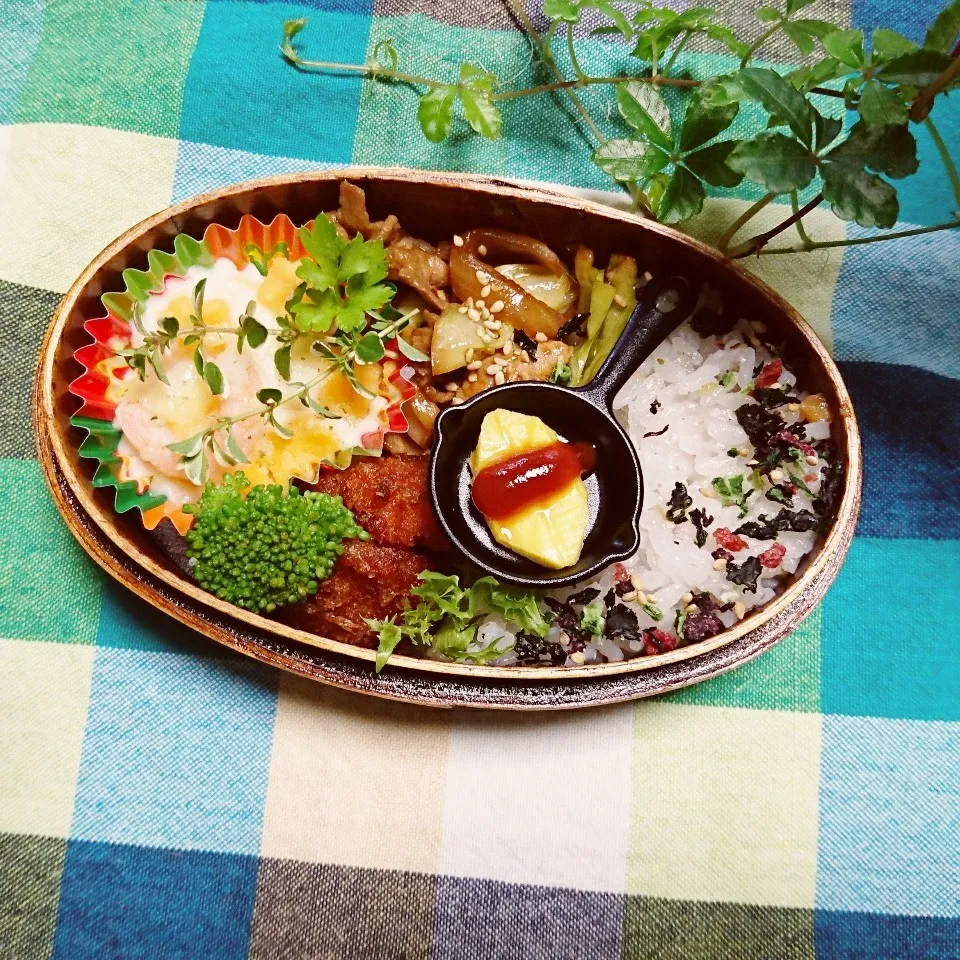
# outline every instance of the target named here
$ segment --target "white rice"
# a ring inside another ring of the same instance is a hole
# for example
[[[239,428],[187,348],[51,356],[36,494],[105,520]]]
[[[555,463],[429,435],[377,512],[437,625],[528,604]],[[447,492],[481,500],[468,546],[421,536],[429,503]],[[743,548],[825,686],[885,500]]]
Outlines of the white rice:
[[[755,450],[735,416],[735,409],[750,400],[745,390],[752,381],[756,365],[773,359],[744,321],[723,337],[701,337],[685,322],[640,368],[617,397],[616,412],[639,451],[645,487],[640,550],[624,564],[663,619],[653,620],[637,600],[628,604],[637,613],[640,628],[656,627],[673,633],[676,614],[686,593],[710,592],[725,604],[741,602],[747,612],[772,600],[784,574],[792,574],[815,543],[816,532],[780,532],[775,540],[787,549],[781,564],[776,570],[763,567],[755,592],[748,592],[726,579],[725,570],[714,570],[715,531],[721,527],[732,531],[763,513],[774,516],[782,507],[764,496],[769,484],[749,498],[745,517],[736,506],[723,507],[710,486],[714,478],[743,474],[745,490],[751,488],[749,463]],[[695,544],[696,529],[691,521],[677,524],[666,519],[665,512],[676,482],[684,484],[693,503],[687,512],[700,507],[714,519],[707,529],[707,543],[701,548]],[[636,641],[595,638],[583,652],[583,663],[614,661],[638,656],[642,647]],[[476,649],[495,643],[500,649],[513,641],[511,631],[502,621],[489,620],[479,628]],[[614,568],[608,568],[600,577],[556,596],[563,597],[593,584],[604,594],[615,584]],[[817,477],[805,482],[814,496],[818,493],[823,460],[798,466],[798,474]],[[768,549],[774,541],[758,541],[745,537],[749,548],[734,555],[737,564]],[[806,424],[806,438],[811,441],[829,437],[829,422]],[[792,509],[810,509],[812,497],[798,490]],[[777,411],[789,425],[799,421],[799,414],[782,405]],[[778,382],[792,388],[797,378],[785,368]],[[732,609],[719,615],[728,628],[738,619]],[[732,370],[736,378],[726,387],[720,386],[719,377]],[[729,457],[731,447],[747,450],[748,456]],[[516,661],[512,652],[495,662],[506,665]],[[669,424],[669,429],[660,436],[644,437]],[[802,399],[807,393],[791,389],[792,394]],[[659,403],[656,414],[650,411],[654,400]]]

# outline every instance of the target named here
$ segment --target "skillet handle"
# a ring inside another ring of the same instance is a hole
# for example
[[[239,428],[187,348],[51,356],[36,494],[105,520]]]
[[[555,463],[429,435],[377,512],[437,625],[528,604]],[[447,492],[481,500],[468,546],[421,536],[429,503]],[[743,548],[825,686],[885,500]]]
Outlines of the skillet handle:
[[[598,406],[610,409],[617,393],[638,368],[679,325],[691,315],[700,295],[684,277],[671,277],[653,287],[637,304],[617,342],[593,379],[576,390]]]

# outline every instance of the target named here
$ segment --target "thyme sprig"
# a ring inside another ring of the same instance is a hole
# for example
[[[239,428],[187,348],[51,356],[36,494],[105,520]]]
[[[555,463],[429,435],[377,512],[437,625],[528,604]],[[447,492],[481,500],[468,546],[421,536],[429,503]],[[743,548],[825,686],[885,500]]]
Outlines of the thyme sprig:
[[[812,0],[788,0],[756,10],[760,33],[748,42],[719,20],[716,9],[696,7],[677,12],[647,0],[626,5],[604,0],[544,0],[543,12],[550,22],[543,35],[535,27],[520,0],[503,0],[529,37],[533,51],[554,78],[551,82],[513,90],[488,70],[469,62],[461,64],[456,79],[428,77],[399,70],[400,54],[390,40],[380,41],[364,65],[312,60],[302,57],[296,43],[307,21],[302,18],[284,23],[281,53],[297,69],[356,72],[378,82],[399,83],[419,89],[417,118],[424,136],[437,143],[453,135],[457,108],[472,130],[492,141],[505,130],[501,105],[530,96],[561,93],[569,97],[590,141],[594,163],[630,194],[637,208],[665,223],[680,224],[701,212],[708,191],[721,194],[748,179],[764,191],[763,197],[734,222],[718,244],[730,258],[804,251],[915,235],[918,231],[892,231],[900,213],[895,181],[916,174],[919,164],[912,124],[924,123],[953,188],[955,207],[943,223],[919,229],[925,232],[960,228],[960,174],[930,114],[937,98],[960,86],[960,0],[949,0],[919,45],[891,29],[879,28],[870,36],[804,15]],[[609,34],[625,42],[636,67],[613,76],[588,75],[578,59],[574,32],[589,9],[606,21],[592,33]],[[868,238],[823,242],[810,238],[802,221],[824,204],[841,220],[888,231]],[[682,72],[682,53],[695,38],[738,58],[737,69],[700,80]],[[584,89],[611,87],[624,135],[607,137],[577,93]],[[783,75],[755,62],[772,41],[788,42],[812,62]],[[740,230],[777,198],[790,202],[792,212],[772,228],[734,244]],[[767,114],[767,128],[752,134],[729,134],[744,103]],[[552,48],[558,36],[563,40],[573,77],[562,70]],[[770,248],[770,241],[795,228],[798,244]],[[839,100],[856,121],[846,126],[829,107]],[[678,96],[664,100],[662,87],[674,87]],[[810,200],[800,204],[797,195],[810,187]]]
[[[263,388],[256,393],[257,405],[233,416],[216,418],[212,425],[184,440],[168,445],[168,449],[179,455],[187,478],[197,485],[205,484],[209,473],[210,457],[226,468],[249,462],[239,445],[233,432],[234,425],[259,417],[283,439],[290,439],[294,434],[275,416],[278,408],[297,402],[323,418],[337,419],[340,415],[319,403],[311,392],[335,373],[343,374],[356,392],[369,397],[375,396],[359,381],[354,368],[355,363],[363,364],[376,362],[385,355],[388,343],[395,339],[401,350],[418,361],[424,356],[397,336],[420,312],[415,309],[392,320],[376,316],[370,330],[362,334],[347,332],[327,339],[314,341],[312,348],[329,363],[326,368],[307,382],[291,382],[289,386],[295,388],[286,394],[278,388]]]

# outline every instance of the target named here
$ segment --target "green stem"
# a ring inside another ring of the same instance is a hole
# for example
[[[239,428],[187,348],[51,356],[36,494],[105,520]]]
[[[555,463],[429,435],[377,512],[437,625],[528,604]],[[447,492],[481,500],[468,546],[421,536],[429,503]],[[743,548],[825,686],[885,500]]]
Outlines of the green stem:
[[[782,27],[782,21],[778,21],[760,35],[754,43],[749,46],[742,59],[740,65],[741,69],[745,68],[755,52]]]
[[[765,195],[748,208],[731,226],[721,237],[717,245],[721,252],[726,252],[730,242],[739,230],[751,219],[771,202],[778,194],[774,192],[770,192]]]
[[[832,241],[811,241],[809,246],[766,249],[759,251],[759,256],[777,255],[804,252],[811,250],[861,245],[910,237],[947,230],[960,228],[960,219],[950,222],[924,227],[884,234],[877,236],[865,237]]]
[[[929,133],[935,145],[943,163],[952,187],[957,214],[960,215],[960,176],[947,147],[932,119],[928,115],[923,122]]]
[[[356,350],[352,349],[341,355],[339,362],[330,366],[316,377],[306,383],[296,391],[280,399],[274,404],[262,404],[256,408],[228,418],[219,418],[213,427],[204,430],[202,435],[204,444],[222,430],[228,430],[237,423],[256,417],[262,416],[279,407],[304,397],[315,387],[323,382],[343,365],[350,365],[356,358]],[[397,319],[387,327],[376,334],[384,344],[397,335],[419,310],[413,310]]]
[[[807,245],[812,242],[806,232],[801,219],[799,217],[796,221],[797,232],[803,244]],[[798,213],[799,209],[799,205],[798,192],[795,190],[791,192],[791,204],[794,214]]]
[[[819,206],[823,200],[823,196],[821,192],[800,209],[795,208],[791,216],[785,219],[771,229],[744,242],[727,255],[732,259],[741,259],[760,252],[769,241],[795,224],[799,223],[804,216]]]
[[[515,15],[529,38],[530,42],[534,44],[544,62],[558,80],[555,89],[564,89],[571,102],[588,128],[601,146],[608,141],[594,121],[582,101],[573,88],[585,84],[585,81],[567,81],[551,52],[549,42],[552,37],[557,21],[553,23],[545,38],[541,38],[525,9],[523,0],[505,0]],[[617,184],[626,189],[637,207],[649,216],[653,215],[648,200],[634,183]],[[623,82],[623,79],[603,78],[603,82]],[[601,78],[587,78],[588,81]]]
[[[567,23],[566,40],[568,55],[573,69],[579,80],[583,81],[587,76],[580,66],[575,49],[574,40],[574,24]]]
[[[662,72],[662,78],[668,78],[671,70],[679,54],[693,35],[692,31],[688,30],[674,49]]]
[[[691,88],[702,85],[702,81],[680,78],[672,78],[662,75],[655,76],[582,76],[575,80],[565,80],[529,88],[492,93],[491,98],[497,100],[510,100],[551,91],[564,90],[569,91],[595,85],[614,85],[626,82],[636,82],[647,83],[658,86],[669,86]]]
[[[451,84],[426,77],[400,71],[385,67],[366,64],[351,64],[327,61],[311,60],[302,58],[290,47],[281,47],[284,56],[295,68],[307,70],[331,70],[358,73],[366,76],[392,79],[407,83],[435,88],[451,86]]]
[[[555,89],[565,89],[571,102],[600,145],[606,144],[606,139],[594,121],[581,100],[572,88],[579,83],[566,81],[550,50],[549,45],[540,36],[525,9],[522,0],[507,0],[508,4],[520,22],[529,39],[536,47],[542,59],[561,85]],[[551,38],[555,23],[547,33]]]
[[[335,372],[336,367],[330,367],[295,392],[283,397],[274,404],[259,406],[255,409],[227,418],[219,418],[214,426],[204,431],[204,437],[212,437],[222,430],[227,430],[237,423],[263,415],[268,412],[295,400],[299,400],[315,387],[319,385]]]

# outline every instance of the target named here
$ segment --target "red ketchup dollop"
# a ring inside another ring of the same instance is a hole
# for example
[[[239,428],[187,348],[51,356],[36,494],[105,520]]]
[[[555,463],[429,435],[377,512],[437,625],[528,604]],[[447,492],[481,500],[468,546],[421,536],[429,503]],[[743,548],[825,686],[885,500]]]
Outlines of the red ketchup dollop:
[[[473,478],[472,501],[482,515],[491,520],[503,521],[520,512],[552,499],[570,487],[575,481],[593,470],[595,462],[595,448],[589,443],[557,443],[520,454],[484,468]]]

